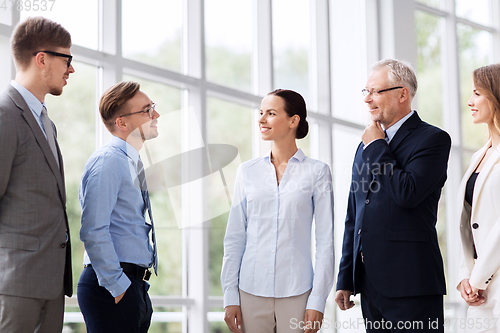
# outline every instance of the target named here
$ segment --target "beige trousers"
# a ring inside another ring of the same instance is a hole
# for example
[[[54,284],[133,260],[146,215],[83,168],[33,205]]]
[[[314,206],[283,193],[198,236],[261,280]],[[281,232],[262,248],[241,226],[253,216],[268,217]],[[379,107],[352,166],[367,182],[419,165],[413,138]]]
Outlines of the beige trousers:
[[[256,296],[247,293],[240,290],[240,303],[242,315],[243,329],[244,333],[288,333],[303,332],[304,319],[307,302],[310,292],[309,291],[301,295],[282,298],[264,297]]]

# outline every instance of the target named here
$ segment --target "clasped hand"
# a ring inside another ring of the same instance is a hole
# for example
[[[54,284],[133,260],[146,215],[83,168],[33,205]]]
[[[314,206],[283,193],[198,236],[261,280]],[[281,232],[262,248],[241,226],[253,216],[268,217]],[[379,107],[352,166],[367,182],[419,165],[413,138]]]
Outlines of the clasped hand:
[[[462,298],[466,301],[469,306],[477,306],[481,305],[485,303],[484,290],[478,289],[470,285],[469,280],[470,279],[463,279],[457,287],[461,294]]]

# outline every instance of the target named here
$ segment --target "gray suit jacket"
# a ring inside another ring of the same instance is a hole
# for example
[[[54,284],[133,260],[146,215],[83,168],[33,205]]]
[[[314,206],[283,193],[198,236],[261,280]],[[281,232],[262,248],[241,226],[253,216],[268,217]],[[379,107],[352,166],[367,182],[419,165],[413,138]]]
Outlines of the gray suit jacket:
[[[59,295],[63,287],[67,297],[72,295],[71,253],[69,238],[67,242],[68,221],[65,206],[66,199],[62,159],[58,145],[57,147],[61,169],[58,166],[47,140],[27,104],[15,88],[11,86],[0,96],[0,276],[0,294],[31,298],[52,299]]]

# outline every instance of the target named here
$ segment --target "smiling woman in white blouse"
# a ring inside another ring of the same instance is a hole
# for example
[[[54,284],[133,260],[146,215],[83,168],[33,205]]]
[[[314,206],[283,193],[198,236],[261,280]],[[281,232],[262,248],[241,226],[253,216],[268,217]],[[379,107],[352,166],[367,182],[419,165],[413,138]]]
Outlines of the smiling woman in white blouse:
[[[469,306],[467,314],[467,323],[474,323],[473,332],[500,332],[500,325],[497,321],[500,316],[500,280],[497,275],[500,265],[500,150],[500,64],[495,64],[476,69],[473,74],[473,93],[468,103],[472,113],[472,121],[476,124],[486,124],[489,132],[489,139],[484,147],[474,154],[469,167],[464,176],[458,192],[458,209],[459,207],[461,241],[459,281],[457,288]]]
[[[272,149],[266,156],[245,162],[238,169],[234,194],[224,242],[224,254],[221,281],[224,294],[225,320],[232,333],[315,332],[320,328],[327,298],[332,287],[334,274],[333,221],[333,198],[331,173],[328,164],[306,157],[296,144],[296,139],[304,138],[308,132],[306,104],[301,95],[293,91],[279,89],[269,93],[261,102],[259,125],[262,139],[272,141]],[[315,266],[313,270],[311,251],[311,238],[313,218],[315,222]]]

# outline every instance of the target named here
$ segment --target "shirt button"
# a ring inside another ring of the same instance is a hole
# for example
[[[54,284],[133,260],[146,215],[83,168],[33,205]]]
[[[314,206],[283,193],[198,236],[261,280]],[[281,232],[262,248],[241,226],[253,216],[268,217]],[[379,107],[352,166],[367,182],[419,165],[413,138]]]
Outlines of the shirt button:
[[[475,229],[476,229],[480,226],[476,223],[473,223],[472,227]]]
[[[365,204],[369,204],[370,202],[369,198],[368,200],[367,198],[365,201]]]
[[[66,247],[66,243],[62,243],[60,246],[61,248],[65,248]]]
[[[358,230],[358,235],[361,234],[361,229]]]

